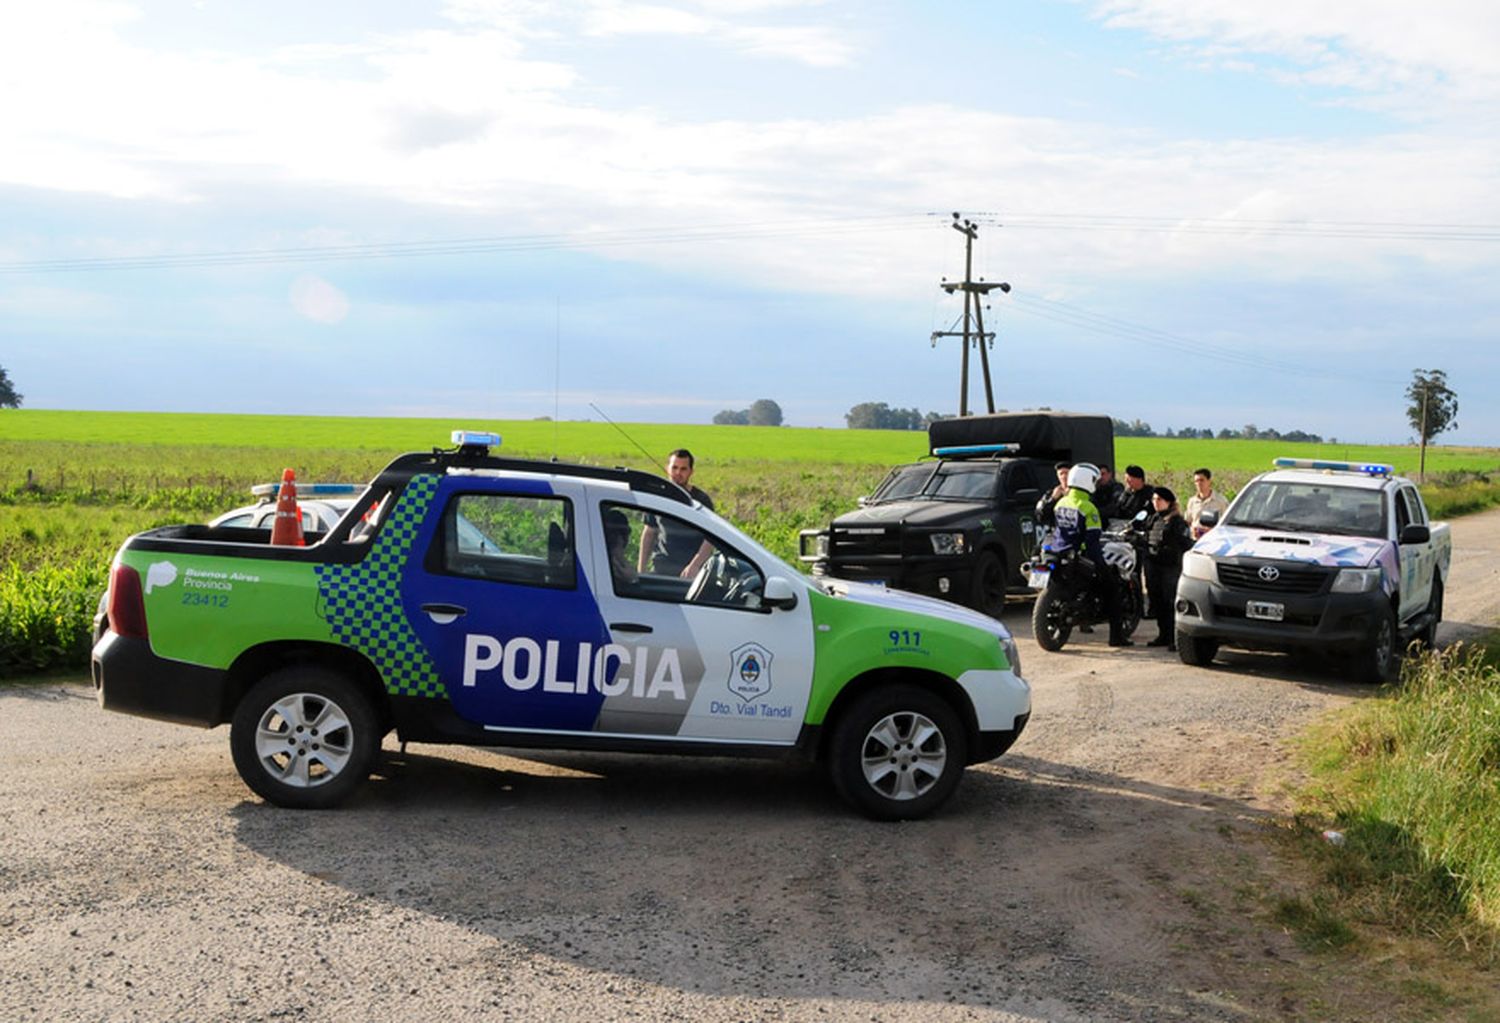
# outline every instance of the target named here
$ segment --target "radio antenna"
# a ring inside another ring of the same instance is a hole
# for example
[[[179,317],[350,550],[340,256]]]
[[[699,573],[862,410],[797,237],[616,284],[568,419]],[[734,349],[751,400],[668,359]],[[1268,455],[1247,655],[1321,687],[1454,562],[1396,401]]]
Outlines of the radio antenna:
[[[657,465],[656,459],[641,445],[594,403],[590,401],[589,406],[637,448],[643,454],[654,472]]]

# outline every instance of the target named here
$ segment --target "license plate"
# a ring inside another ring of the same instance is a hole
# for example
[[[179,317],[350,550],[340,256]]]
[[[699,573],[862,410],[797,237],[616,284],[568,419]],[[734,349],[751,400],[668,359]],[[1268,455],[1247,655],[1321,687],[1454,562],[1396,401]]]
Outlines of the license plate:
[[[1284,617],[1284,604],[1278,603],[1251,601],[1246,604],[1246,618],[1271,621],[1282,621]]]
[[[1050,572],[1045,570],[1034,570],[1029,573],[1028,580],[1028,584],[1031,588],[1040,590],[1045,588],[1050,577]]]

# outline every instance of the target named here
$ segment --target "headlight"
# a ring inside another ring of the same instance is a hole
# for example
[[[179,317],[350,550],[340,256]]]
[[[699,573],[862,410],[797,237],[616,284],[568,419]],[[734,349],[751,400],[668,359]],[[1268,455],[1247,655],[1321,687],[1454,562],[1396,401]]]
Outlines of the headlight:
[[[826,530],[815,533],[805,533],[801,535],[799,553],[803,557],[827,558],[829,546],[829,536]]]
[[[1181,575],[1186,578],[1192,578],[1211,582],[1216,580],[1216,575],[1214,559],[1210,556],[1203,553],[1189,552],[1184,555],[1181,568]]]
[[[1379,585],[1381,570],[1377,567],[1371,568],[1346,568],[1340,569],[1334,580],[1330,591],[1336,593],[1364,593],[1374,591]]]
[[[962,555],[966,549],[965,535],[961,532],[951,532],[949,533],[935,533],[930,536],[933,552],[939,555]]]
[[[1022,672],[1018,646],[1011,635],[1005,635],[1000,638],[1000,643],[1012,673],[1020,677]]]

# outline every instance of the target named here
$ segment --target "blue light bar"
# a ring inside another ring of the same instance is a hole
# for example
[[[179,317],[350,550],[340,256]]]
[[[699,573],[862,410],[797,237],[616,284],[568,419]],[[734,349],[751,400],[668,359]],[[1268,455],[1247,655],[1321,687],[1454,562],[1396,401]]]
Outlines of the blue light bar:
[[[501,446],[502,440],[498,433],[467,430],[454,430],[451,434],[451,441],[454,445],[465,448],[474,447],[490,448]]]
[[[299,483],[295,485],[298,498],[353,495],[362,492],[365,488],[364,484],[342,483]],[[250,488],[252,495],[259,497],[276,497],[279,493],[280,482],[255,485]]]
[[[1394,471],[1393,466],[1379,463],[1356,463],[1345,461],[1337,461],[1290,458],[1282,457],[1273,460],[1273,465],[1278,468],[1295,468],[1330,471],[1353,472],[1373,476],[1391,476]]]
[[[1020,451],[1020,445],[1016,443],[984,444],[940,447],[931,449],[931,454],[940,457],[961,457],[970,455],[1016,453]]]

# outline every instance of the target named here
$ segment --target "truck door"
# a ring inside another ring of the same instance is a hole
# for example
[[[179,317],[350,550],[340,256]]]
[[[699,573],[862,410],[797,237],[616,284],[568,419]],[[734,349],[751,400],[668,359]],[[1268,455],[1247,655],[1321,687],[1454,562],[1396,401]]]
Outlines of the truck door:
[[[444,691],[459,716],[489,729],[578,733],[592,730],[604,698],[591,679],[594,654],[609,638],[581,568],[576,483],[521,477],[473,476],[445,476],[404,569],[402,595],[408,621],[431,657]]]
[[[593,547],[593,584],[610,636],[611,649],[602,662],[610,694],[600,713],[598,731],[706,742],[790,745],[799,734],[811,690],[813,650],[810,602],[803,599],[794,609],[770,609],[760,603],[768,573],[789,571],[737,548],[730,540],[713,532],[713,519],[667,501],[623,491],[593,488],[588,525],[603,541]],[[642,558],[641,535],[647,528],[698,531],[700,568],[689,576],[655,572],[648,550]]]
[[[1397,554],[1400,573],[1399,613],[1402,621],[1406,621],[1425,609],[1429,601],[1435,564],[1434,546],[1430,543],[1421,545],[1399,545],[1401,531],[1409,524],[1428,525],[1425,510],[1413,487],[1401,486],[1395,495]]]

